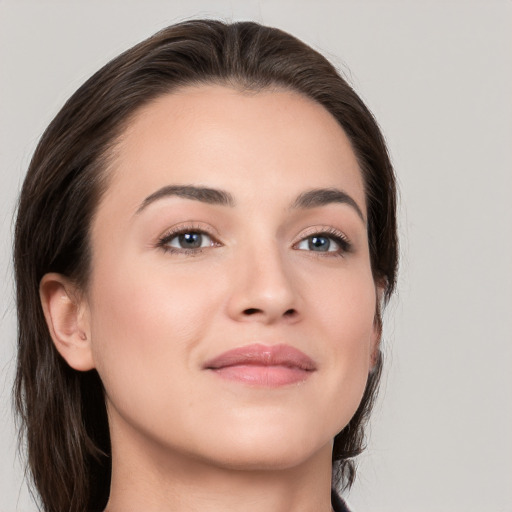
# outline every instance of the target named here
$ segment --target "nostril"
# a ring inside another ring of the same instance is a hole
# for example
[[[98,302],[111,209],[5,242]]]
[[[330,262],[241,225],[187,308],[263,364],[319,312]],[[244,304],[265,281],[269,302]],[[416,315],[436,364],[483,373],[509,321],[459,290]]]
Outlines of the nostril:
[[[245,310],[244,309],[244,314],[250,316],[248,315],[253,315],[262,311],[256,308],[249,308]]]
[[[257,315],[257,316],[261,315],[264,317],[266,317],[268,313],[272,318],[274,316],[270,313],[265,311],[265,309],[253,308],[248,308],[243,310],[242,314],[246,317],[253,316]],[[281,316],[285,318],[292,319],[296,317],[298,313],[295,309],[292,308],[285,311]]]
[[[256,308],[248,308],[243,311],[243,315],[250,316],[264,312],[260,309]],[[297,312],[296,311],[295,309],[289,309],[284,312],[283,316],[289,318],[295,316]]]

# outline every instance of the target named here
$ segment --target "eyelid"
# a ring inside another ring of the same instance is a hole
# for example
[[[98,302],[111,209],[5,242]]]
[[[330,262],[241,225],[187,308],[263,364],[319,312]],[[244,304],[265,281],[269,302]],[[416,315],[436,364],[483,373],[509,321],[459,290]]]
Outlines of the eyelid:
[[[322,234],[334,236],[343,239],[346,243],[351,243],[350,239],[344,232],[332,226],[324,225],[316,225],[307,228],[298,235],[295,243],[313,235],[318,235]]]
[[[299,243],[312,236],[326,236],[334,239],[341,247],[341,253],[346,253],[352,251],[352,243],[346,234],[342,231],[332,226],[321,226],[312,226],[301,232],[296,241],[291,246],[295,248]],[[330,251],[331,252],[317,253],[326,256],[340,255],[340,252]],[[307,252],[315,252],[313,251],[304,251]]]
[[[159,236],[155,245],[167,252],[171,252],[184,254],[199,253],[208,248],[222,245],[215,229],[210,226],[195,222],[186,222],[177,224],[167,229],[163,234]],[[208,247],[195,248],[185,249],[172,247],[167,245],[172,239],[181,234],[189,233],[191,232],[198,233],[209,236],[212,241],[212,245]]]

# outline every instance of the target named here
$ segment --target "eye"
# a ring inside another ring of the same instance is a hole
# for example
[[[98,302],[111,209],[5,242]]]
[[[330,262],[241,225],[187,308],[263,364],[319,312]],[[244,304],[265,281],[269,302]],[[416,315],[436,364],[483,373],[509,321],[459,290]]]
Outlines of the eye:
[[[202,230],[186,228],[182,228],[182,229],[174,231],[163,236],[158,242],[158,246],[168,252],[181,253],[197,253],[202,251],[202,249],[219,245],[211,236]]]
[[[297,248],[300,250],[307,250],[319,252],[331,252],[336,250],[340,247],[329,237],[325,236],[319,236],[315,235],[307,238],[303,240],[298,244]]]
[[[212,242],[211,238],[207,234],[199,232],[187,232],[176,235],[170,239],[167,243],[168,246],[176,248],[187,249],[193,249],[211,246]]]
[[[350,250],[350,243],[343,234],[336,231],[335,233],[328,232],[314,233],[301,240],[295,247],[296,249],[301,250],[320,253],[332,253],[329,255],[341,255]]]

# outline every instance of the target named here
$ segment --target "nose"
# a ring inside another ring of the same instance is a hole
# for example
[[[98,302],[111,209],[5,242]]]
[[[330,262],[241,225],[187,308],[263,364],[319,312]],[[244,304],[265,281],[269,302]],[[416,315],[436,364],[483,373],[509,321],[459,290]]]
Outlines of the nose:
[[[246,251],[238,257],[231,274],[232,288],[227,307],[229,316],[237,321],[258,322],[265,324],[270,324],[280,322],[295,323],[300,317],[300,297],[297,291],[297,282],[278,247],[272,244],[267,244],[266,247]]]

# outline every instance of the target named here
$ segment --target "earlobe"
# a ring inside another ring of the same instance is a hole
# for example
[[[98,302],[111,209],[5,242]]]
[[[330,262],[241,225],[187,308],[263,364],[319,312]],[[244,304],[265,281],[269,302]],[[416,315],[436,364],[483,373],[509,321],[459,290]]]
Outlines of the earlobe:
[[[77,290],[70,280],[61,274],[49,273],[43,276],[39,289],[41,303],[48,328],[54,344],[60,354],[73,369],[81,371],[88,371],[95,367],[93,359],[88,318],[85,304]]]

